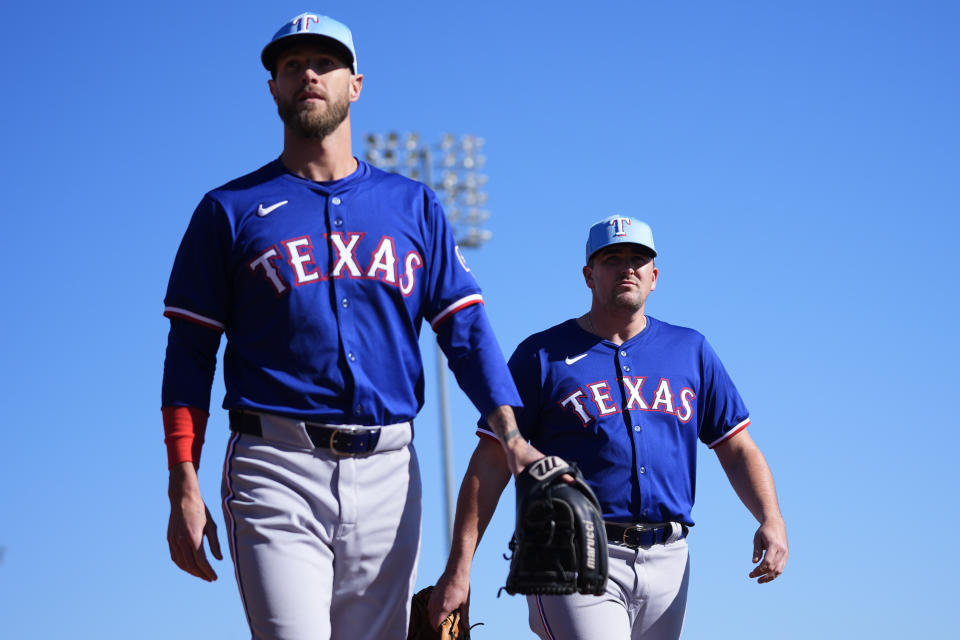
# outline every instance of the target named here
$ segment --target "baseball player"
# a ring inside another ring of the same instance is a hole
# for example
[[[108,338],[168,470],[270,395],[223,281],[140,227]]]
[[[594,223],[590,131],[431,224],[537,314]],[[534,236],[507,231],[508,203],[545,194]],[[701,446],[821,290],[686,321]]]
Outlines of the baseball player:
[[[256,639],[405,638],[420,541],[421,489],[411,421],[422,405],[424,376],[417,342],[423,319],[430,323],[462,388],[506,444],[504,454],[515,472],[540,455],[518,436],[511,406],[519,405],[517,393],[484,311],[481,291],[462,259],[436,196],[425,185],[376,169],[352,156],[349,106],[359,98],[363,84],[351,31],[342,23],[317,13],[302,13],[283,25],[262,51],[261,62],[270,73],[269,88],[285,128],[281,157],[205,195],[196,209],[176,255],[164,303],[170,327],[163,377],[162,410],[170,468],[170,513],[168,539],[172,560],[183,570],[205,580],[217,579],[202,545],[205,536],[215,558],[222,558],[216,528],[198,488],[197,474],[220,335],[225,334],[224,376],[231,431],[222,479],[222,505],[237,583],[252,634]]]
[[[753,539],[753,568],[749,575],[764,584],[782,573],[788,556],[786,532],[769,467],[746,429],[751,422],[746,407],[715,352],[699,332],[663,322],[645,314],[645,301],[657,284],[656,252],[650,227],[632,217],[614,215],[590,227],[582,276],[593,295],[589,312],[525,339],[508,361],[524,405],[516,415],[521,433],[539,450],[577,464],[599,499],[609,543],[609,577],[606,595],[528,596],[530,628],[543,639],[678,639],[683,626],[689,571],[687,536],[694,524],[691,514],[694,498],[697,440],[714,450],[738,496],[761,524]],[[466,600],[472,556],[510,474],[490,424],[480,420],[479,441],[461,488],[451,555],[429,605],[431,622]]]

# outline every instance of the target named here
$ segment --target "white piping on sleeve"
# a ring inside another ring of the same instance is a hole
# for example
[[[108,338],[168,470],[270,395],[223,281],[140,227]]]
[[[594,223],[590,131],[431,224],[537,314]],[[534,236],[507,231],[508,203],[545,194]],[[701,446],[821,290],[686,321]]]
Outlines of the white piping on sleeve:
[[[444,321],[458,311],[474,304],[483,303],[483,299],[481,294],[473,294],[464,297],[454,302],[437,314],[430,322],[431,327],[436,331],[437,327]]]
[[[747,418],[741,422],[728,432],[707,446],[711,449],[714,448],[723,442],[727,440],[747,427],[750,423],[750,418]]]
[[[178,317],[184,319],[221,331],[225,328],[224,324],[216,320],[203,316],[182,308],[167,306],[163,315],[167,317]]]

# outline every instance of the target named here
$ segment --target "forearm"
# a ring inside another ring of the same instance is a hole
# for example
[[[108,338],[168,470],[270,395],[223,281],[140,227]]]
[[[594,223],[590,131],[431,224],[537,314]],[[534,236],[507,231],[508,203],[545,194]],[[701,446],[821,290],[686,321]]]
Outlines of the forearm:
[[[503,449],[494,441],[482,437],[470,461],[458,498],[450,556],[447,563],[446,574],[462,580],[468,580],[473,557],[481,539],[492,517],[504,489],[511,476]]]
[[[517,475],[529,464],[543,457],[541,453],[524,439],[519,431],[512,406],[500,406],[486,415],[486,422],[497,436],[502,446],[502,452],[505,456],[506,467],[512,475]]]
[[[732,486],[743,503],[761,525],[754,534],[752,562],[759,563],[748,575],[762,584],[776,579],[784,570],[789,553],[785,523],[780,511],[772,474],[764,457],[747,432],[743,431],[719,446],[715,450]]]
[[[506,406],[499,406],[485,416],[486,421],[491,430],[496,434],[501,443],[505,446],[512,443],[516,439],[522,440],[516,422],[512,407]]]
[[[186,497],[200,498],[200,490],[198,476],[195,463],[191,462],[182,462],[170,466],[169,473],[168,495],[172,503]]]
[[[164,364],[161,398],[162,413],[169,467],[184,462],[199,464],[207,420],[210,394],[216,362],[216,355],[220,340],[220,332],[177,318],[172,318]]]
[[[185,462],[191,462],[198,467],[201,459],[201,452],[204,440],[208,414],[205,410],[192,407],[162,407],[162,415],[168,459],[168,467]]]
[[[717,448],[716,452],[731,485],[744,505],[761,524],[772,519],[782,519],[777,497],[774,479],[765,458],[748,433],[744,432],[734,437],[731,441]]]

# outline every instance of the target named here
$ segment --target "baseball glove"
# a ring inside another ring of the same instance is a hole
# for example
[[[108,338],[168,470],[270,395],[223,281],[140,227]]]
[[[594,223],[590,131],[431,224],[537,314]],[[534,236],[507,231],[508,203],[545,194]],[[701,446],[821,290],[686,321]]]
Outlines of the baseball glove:
[[[527,466],[516,478],[517,522],[510,549],[513,553],[505,589],[510,594],[546,594],[557,595],[575,593],[601,595],[605,592],[608,564],[607,540],[598,501],[577,467],[556,456],[548,456]],[[564,474],[572,475],[574,482],[570,485],[560,477]]]
[[[428,603],[434,587],[430,586],[423,589],[415,594],[412,599],[410,621],[408,631],[408,640],[470,640],[470,631],[461,619],[461,613],[459,608],[455,610],[444,619],[439,630],[433,629],[428,618]]]

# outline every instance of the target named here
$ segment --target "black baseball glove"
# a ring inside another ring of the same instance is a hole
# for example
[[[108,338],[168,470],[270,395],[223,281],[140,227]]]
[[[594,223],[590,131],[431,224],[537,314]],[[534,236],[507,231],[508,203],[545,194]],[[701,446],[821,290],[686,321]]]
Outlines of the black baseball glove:
[[[575,593],[602,595],[605,590],[608,566],[607,541],[598,501],[577,467],[556,456],[548,456],[526,467],[516,478],[517,524],[510,548],[513,553],[505,589],[510,594],[546,594],[557,595]],[[564,473],[575,478],[571,485],[562,479]]]

